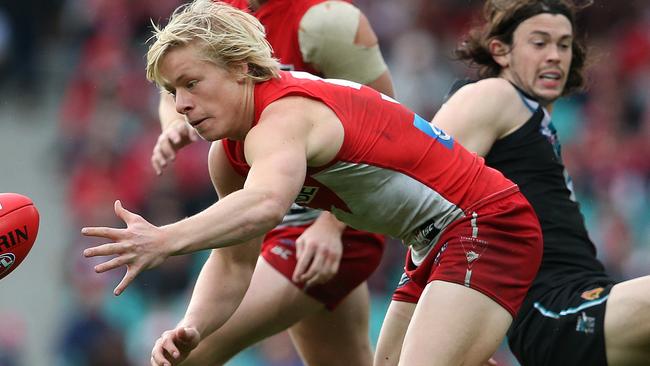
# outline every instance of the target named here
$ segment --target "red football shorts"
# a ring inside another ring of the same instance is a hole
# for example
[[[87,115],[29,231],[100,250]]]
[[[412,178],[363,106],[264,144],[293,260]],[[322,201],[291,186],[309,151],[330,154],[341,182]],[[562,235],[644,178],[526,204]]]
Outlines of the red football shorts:
[[[411,258],[411,250],[406,255],[405,273],[393,296],[393,300],[416,303],[426,285],[435,280],[445,281],[460,284],[481,292],[501,305],[515,317],[532,282],[538,271],[542,255],[542,234],[536,214],[520,192],[467,212],[465,217],[453,223],[443,231],[435,246],[419,266],[415,266]]]
[[[322,303],[330,310],[334,309],[344,298],[371,275],[379,264],[384,250],[385,239],[382,235],[378,235],[347,228],[342,235],[343,251],[339,269],[336,275],[326,283],[312,286],[306,290],[307,294]],[[302,289],[304,285],[292,281],[292,277],[297,261],[295,250],[295,241],[309,225],[291,226],[274,229],[266,235],[262,247],[261,254],[268,263],[296,286]]]

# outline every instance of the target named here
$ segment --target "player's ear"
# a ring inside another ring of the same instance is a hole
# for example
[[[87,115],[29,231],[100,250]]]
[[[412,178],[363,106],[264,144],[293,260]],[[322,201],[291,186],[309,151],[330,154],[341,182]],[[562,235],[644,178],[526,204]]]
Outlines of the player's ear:
[[[509,60],[508,55],[510,51],[510,46],[501,41],[497,39],[491,39],[488,44],[488,49],[496,63],[500,65],[503,68],[509,66]]]
[[[249,67],[248,63],[244,62],[240,62],[236,64],[235,63],[233,70],[237,76],[237,80],[240,84],[241,83],[245,82],[249,77],[248,73],[249,71]]]

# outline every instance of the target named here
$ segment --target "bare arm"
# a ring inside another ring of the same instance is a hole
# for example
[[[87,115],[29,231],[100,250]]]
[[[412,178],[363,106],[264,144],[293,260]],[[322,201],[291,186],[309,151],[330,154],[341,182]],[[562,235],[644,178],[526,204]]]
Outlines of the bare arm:
[[[363,13],[360,13],[359,25],[355,39],[355,44],[361,45],[367,47],[378,46],[378,39],[367,18]],[[365,84],[366,85],[382,93],[391,97],[395,97],[395,93],[390,72],[387,67],[386,70],[375,79]],[[380,52],[379,57],[383,58]]]
[[[393,97],[394,93],[391,77],[379,48],[378,40],[367,18],[359,9],[348,3],[337,1],[329,1],[314,6],[308,10],[301,21],[301,29],[299,35],[299,40],[301,52],[305,61],[310,63],[327,78],[338,78],[354,81],[371,87],[386,95]]]
[[[183,361],[200,342],[226,322],[239,305],[249,285],[261,245],[262,236],[252,239],[241,245],[218,249],[214,249],[201,270],[185,315],[176,328],[164,332],[155,343],[152,352],[152,365],[173,364]],[[212,144],[209,156],[209,171],[214,186],[221,199],[243,188],[245,179],[233,170],[225,155],[220,141]]]
[[[159,117],[162,130],[153,149],[151,159],[151,163],[157,175],[161,175],[165,167],[174,160],[176,156],[176,152],[194,141],[198,140],[199,137],[195,130],[185,121],[185,117],[176,111],[175,102],[171,94],[161,91],[159,105]]]
[[[293,112],[302,116],[291,119],[291,111],[276,107],[275,122],[269,125],[261,122],[248,133],[245,148],[251,169],[242,189],[234,191],[200,213],[172,224],[161,227],[153,226],[141,217],[116,206],[116,213],[128,224],[126,229],[91,227],[82,229],[83,235],[104,237],[114,242],[84,250],[84,256],[117,256],[96,266],[96,271],[101,273],[126,264],[127,273],[114,292],[120,294],[140,272],[158,265],[170,255],[185,254],[205,249],[224,247],[243,243],[267,232],[278,224],[293,202],[303,184],[306,172],[307,137],[313,125],[299,119],[308,112],[294,107]]]
[[[520,100],[515,90],[506,80],[498,78],[491,78],[467,85],[458,90],[442,107],[433,118],[432,123],[453,137],[467,149],[483,156],[488,153],[495,141],[506,136],[518,128],[530,117],[530,113]]]

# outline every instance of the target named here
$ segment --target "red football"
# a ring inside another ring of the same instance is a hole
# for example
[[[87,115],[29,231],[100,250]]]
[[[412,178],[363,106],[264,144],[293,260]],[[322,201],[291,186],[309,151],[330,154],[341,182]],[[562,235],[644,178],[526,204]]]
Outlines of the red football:
[[[26,257],[35,242],[39,226],[39,214],[31,199],[22,195],[14,193],[0,193],[0,279],[6,276],[14,270]]]

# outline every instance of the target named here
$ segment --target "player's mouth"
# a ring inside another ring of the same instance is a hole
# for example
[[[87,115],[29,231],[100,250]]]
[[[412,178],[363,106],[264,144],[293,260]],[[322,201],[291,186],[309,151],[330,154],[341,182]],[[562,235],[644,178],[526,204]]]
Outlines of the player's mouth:
[[[552,89],[558,88],[561,86],[563,75],[561,71],[554,70],[552,71],[546,71],[539,74],[538,78],[542,83],[545,88],[554,88]]]
[[[189,123],[193,128],[197,128],[201,123],[207,119],[209,118],[207,117],[204,118],[191,121],[189,121]]]

